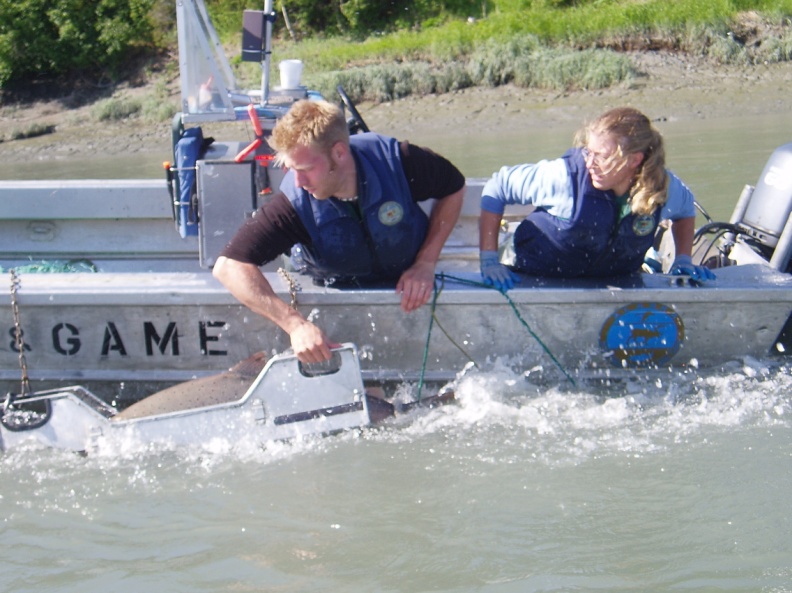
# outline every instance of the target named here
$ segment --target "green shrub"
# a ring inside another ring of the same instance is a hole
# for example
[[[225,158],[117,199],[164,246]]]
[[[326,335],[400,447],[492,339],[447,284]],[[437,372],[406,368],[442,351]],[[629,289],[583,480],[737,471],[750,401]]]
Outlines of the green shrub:
[[[10,81],[43,76],[78,77],[82,78],[93,75],[116,76],[135,48],[151,47],[153,37],[153,28],[149,17],[152,8],[158,0],[0,0],[0,88]]]
[[[344,80],[362,96],[394,99],[409,92],[441,92],[474,84],[496,85],[514,81],[518,84],[592,87],[623,78],[625,65],[605,56],[564,56],[564,52],[599,47],[641,47],[641,42],[650,39],[662,49],[674,49],[728,64],[773,62],[792,59],[792,0],[442,0],[275,0],[276,19],[273,64],[286,57],[305,61],[307,83],[314,78],[334,91],[332,80]],[[26,82],[42,77],[59,77],[64,80],[121,80],[126,64],[139,52],[154,56],[165,47],[175,49],[175,1],[169,0],[0,0],[0,90],[12,82]],[[228,52],[238,59],[243,9],[262,9],[262,0],[204,0],[224,44],[237,50]],[[245,87],[257,85],[258,65],[232,60]],[[761,44],[735,30],[747,22],[772,32]],[[280,10],[287,10],[299,42],[290,41]],[[145,114],[161,111],[144,105]],[[362,72],[344,74],[355,66]],[[619,44],[625,40],[635,41],[635,45]],[[540,46],[549,53],[536,55]]]
[[[140,101],[132,99],[121,99],[111,98],[97,102],[94,106],[92,112],[93,117],[99,121],[116,121],[126,119],[130,117],[138,115],[142,109],[142,105]]]
[[[606,88],[629,80],[635,75],[635,71],[627,57],[607,50],[588,50],[577,52],[550,50],[543,50],[519,61],[516,66],[515,84],[519,86],[562,90],[583,89],[597,89]]]
[[[11,133],[10,138],[12,140],[18,140],[32,138],[51,134],[55,132],[57,126],[50,124],[34,123],[23,130],[16,130]]]
[[[792,60],[792,31],[788,31],[779,37],[770,39],[760,45],[755,51],[754,61],[758,63],[772,63]]]
[[[604,88],[627,81],[636,74],[629,57],[609,50],[595,50],[543,49],[531,36],[504,43],[492,42],[473,54],[467,64],[458,62],[435,64],[426,61],[383,64],[326,73],[312,78],[309,84],[328,98],[336,98],[336,88],[340,83],[353,101],[385,102],[414,94],[443,93],[476,85],[498,86],[512,82],[520,87],[546,88],[559,90]]]

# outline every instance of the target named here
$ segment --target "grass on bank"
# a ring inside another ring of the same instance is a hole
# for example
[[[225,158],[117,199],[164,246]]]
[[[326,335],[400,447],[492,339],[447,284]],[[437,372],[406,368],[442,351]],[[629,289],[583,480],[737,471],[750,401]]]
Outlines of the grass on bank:
[[[556,90],[597,89],[628,83],[638,75],[626,50],[665,50],[681,52],[717,63],[747,65],[792,60],[792,0],[575,0],[492,0],[482,3],[482,12],[464,19],[448,20],[386,35],[373,35],[362,42],[335,38],[313,38],[296,43],[288,39],[273,40],[272,80],[277,84],[277,64],[280,59],[299,58],[307,65],[303,83],[333,98],[340,83],[354,101],[388,101],[414,94],[443,93],[473,86],[496,86],[509,83],[522,87]],[[121,93],[96,103],[91,114],[96,121],[111,121],[137,117],[146,121],[169,121],[180,104],[160,82],[147,96],[130,98]],[[256,88],[260,82],[260,66],[239,61],[241,32],[223,36],[241,88]]]
[[[157,122],[170,120],[179,109],[179,101],[170,96],[170,92],[164,82],[160,81],[153,90],[142,97],[129,98],[122,94],[101,100],[94,104],[91,115],[94,120],[102,122],[109,122],[122,120],[130,118],[139,118],[145,121]]]
[[[56,131],[56,126],[52,124],[35,122],[22,129],[13,129],[7,138],[0,135],[0,143],[8,141],[27,139],[51,134]]]
[[[297,43],[287,40],[280,42],[273,49],[277,57],[281,53],[301,59],[318,71],[329,71],[377,61],[418,59],[433,61],[463,60],[482,44],[492,41],[505,43],[516,37],[533,36],[544,46],[580,49],[588,47],[619,46],[623,40],[652,41],[667,48],[698,54],[706,54],[709,45],[716,39],[725,38],[738,45],[748,40],[740,38],[751,32],[740,30],[734,35],[736,29],[756,27],[761,28],[776,27],[789,29],[792,12],[792,0],[751,1],[741,0],[580,0],[576,2],[516,0],[493,2],[499,8],[485,17],[451,21],[441,25],[380,36],[373,35],[363,42],[350,42],[339,38],[323,39],[310,39]]]
[[[518,86],[559,90],[596,89],[628,82],[637,74],[624,50],[664,50],[680,52],[719,64],[746,65],[792,60],[792,0],[751,1],[739,0],[579,0],[571,4],[550,0],[505,0],[493,3],[497,10],[465,20],[454,20],[441,25],[371,37],[359,43],[336,38],[307,40],[297,43],[285,39],[273,43],[273,65],[283,58],[300,58],[306,65],[304,83],[328,96],[334,96],[336,86],[341,83],[353,100],[388,101],[411,94],[442,93],[471,86],[513,83]],[[236,55],[232,62],[244,87],[257,86],[260,74],[257,64],[241,63]]]
[[[628,57],[609,50],[590,49],[577,51],[542,47],[533,37],[524,37],[504,43],[495,41],[487,42],[473,52],[464,62],[454,61],[440,63],[427,61],[394,62],[370,65],[309,76],[309,84],[325,96],[334,96],[338,85],[342,85],[353,101],[367,100],[377,102],[389,101],[410,95],[439,94],[474,86],[497,86],[510,83],[526,88],[561,89],[600,89],[628,81],[637,74]]]

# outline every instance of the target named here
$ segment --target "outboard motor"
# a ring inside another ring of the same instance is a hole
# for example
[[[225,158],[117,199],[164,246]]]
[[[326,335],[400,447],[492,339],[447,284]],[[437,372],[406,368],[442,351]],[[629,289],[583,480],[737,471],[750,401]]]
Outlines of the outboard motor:
[[[756,186],[751,192],[749,186],[740,198],[731,219],[731,223],[737,226],[739,230],[758,244],[770,259],[770,265],[776,269],[786,271],[792,252],[792,223],[789,218],[792,213],[792,142],[778,148],[773,152],[764,169]]]

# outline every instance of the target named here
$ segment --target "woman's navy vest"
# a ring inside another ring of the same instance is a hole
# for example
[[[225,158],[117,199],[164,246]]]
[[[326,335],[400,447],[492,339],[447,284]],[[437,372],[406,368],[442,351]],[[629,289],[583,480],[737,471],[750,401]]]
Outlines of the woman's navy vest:
[[[300,245],[305,271],[318,280],[337,280],[343,282],[367,282],[398,278],[402,272],[411,266],[425,239],[428,227],[428,218],[421,208],[414,202],[402,167],[400,147],[398,140],[371,133],[353,135],[350,139],[351,149],[356,164],[358,179],[358,211],[354,205],[332,198],[319,201],[294,184],[293,172],[287,173],[281,185],[281,189],[293,205],[311,238],[311,245]]]
[[[646,252],[653,244],[655,231],[660,219],[660,207],[652,216],[629,214],[619,222],[619,207],[612,193],[596,189],[592,184],[580,149],[571,149],[563,157],[573,185],[573,211],[568,221],[558,218],[541,209],[536,210],[520,223],[514,235],[514,245],[516,254],[515,269],[531,275],[558,277],[597,276],[614,276],[632,273],[640,269]]]

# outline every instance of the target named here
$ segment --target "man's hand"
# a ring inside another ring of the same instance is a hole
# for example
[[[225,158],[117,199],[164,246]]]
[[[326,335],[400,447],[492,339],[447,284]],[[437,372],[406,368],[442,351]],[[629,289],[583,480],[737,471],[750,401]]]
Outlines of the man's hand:
[[[307,363],[319,363],[331,359],[331,349],[339,345],[329,341],[321,330],[315,325],[308,321],[304,321],[298,325],[289,333],[291,341],[292,349],[300,362]]]
[[[396,288],[396,292],[402,295],[401,308],[406,312],[412,312],[428,302],[433,292],[434,286],[434,275],[435,265],[432,263],[418,261],[403,273],[398,282]]]
[[[213,275],[228,288],[237,299],[251,310],[274,322],[284,331],[289,334],[294,352],[302,363],[317,363],[331,359],[330,348],[337,346],[329,341],[318,327],[304,318],[297,310],[293,309],[276,295],[258,266],[220,256],[213,269]]]

